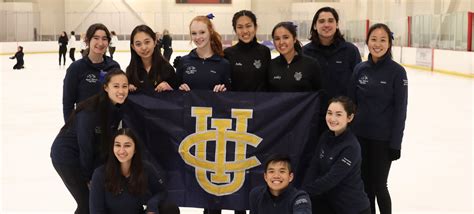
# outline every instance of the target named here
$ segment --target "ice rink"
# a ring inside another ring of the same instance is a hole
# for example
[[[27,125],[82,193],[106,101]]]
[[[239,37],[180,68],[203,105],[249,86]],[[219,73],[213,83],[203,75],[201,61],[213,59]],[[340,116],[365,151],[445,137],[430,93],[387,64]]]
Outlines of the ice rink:
[[[407,68],[409,83],[409,95],[408,114],[402,151],[401,159],[393,163],[389,181],[389,188],[391,192],[394,214],[465,214],[472,213],[473,197],[473,135],[474,79],[451,76]],[[0,145],[1,163],[0,178],[1,184],[0,213],[10,214],[17,213],[73,213],[76,204],[52,166],[49,154],[52,142],[63,124],[62,111],[62,86],[66,68],[58,67],[58,54],[25,54],[25,70],[13,70],[14,60],[9,60],[7,55],[0,55],[1,68],[0,75],[1,82],[0,129],[1,140]],[[129,62],[130,52],[115,53],[115,58],[124,70]],[[186,208],[180,213],[202,213],[201,209]],[[174,56],[187,54],[176,52]]]

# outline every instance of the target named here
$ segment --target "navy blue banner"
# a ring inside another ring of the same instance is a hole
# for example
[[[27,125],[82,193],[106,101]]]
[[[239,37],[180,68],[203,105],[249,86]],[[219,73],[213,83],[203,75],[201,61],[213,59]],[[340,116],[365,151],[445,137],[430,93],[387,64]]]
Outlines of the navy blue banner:
[[[318,93],[257,93],[235,92],[216,93],[208,91],[200,91],[184,92],[176,91],[156,94],[152,96],[139,94],[129,95],[124,121],[146,146],[149,154],[167,171],[170,199],[175,201],[179,206],[239,210],[248,209],[248,194],[253,187],[264,184],[263,175],[263,165],[267,157],[274,153],[282,153],[290,155],[296,175],[296,186],[302,178],[305,166],[309,161],[316,145],[320,119],[320,101]]]

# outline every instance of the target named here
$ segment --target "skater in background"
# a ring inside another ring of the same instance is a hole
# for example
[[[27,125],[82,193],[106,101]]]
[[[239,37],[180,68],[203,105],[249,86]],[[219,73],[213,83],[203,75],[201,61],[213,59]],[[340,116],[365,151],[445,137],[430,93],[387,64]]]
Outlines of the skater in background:
[[[83,33],[81,33],[80,38],[79,44],[80,48],[81,57],[83,58],[88,55],[87,46],[86,42],[85,41],[85,34]]]
[[[24,57],[23,48],[22,46],[18,46],[17,49],[17,51],[14,56],[10,57],[10,59],[16,59],[17,61],[17,62],[13,67],[13,69],[23,69],[24,67]]]
[[[75,52],[77,44],[76,40],[75,33],[74,31],[70,31],[71,35],[69,41],[69,56],[70,58],[74,63],[75,59]]]
[[[85,57],[72,63],[68,68],[64,79],[63,88],[63,115],[65,122],[78,103],[100,92],[106,73],[115,68],[120,68],[120,65],[109,57],[105,55],[110,41],[111,40],[110,33],[105,25],[97,23],[90,26],[86,32],[85,41],[88,47],[88,55]]]
[[[271,59],[270,48],[258,43],[256,36],[258,26],[257,23],[257,18],[253,12],[246,10],[242,10],[234,14],[232,21],[233,28],[238,38],[238,43],[231,47],[225,49],[224,52],[225,57],[230,63],[232,67],[231,73],[232,87],[232,91],[266,91],[268,70]]]
[[[381,214],[392,214],[392,208],[391,198],[388,190],[387,183],[388,177],[392,162],[400,158],[402,141],[404,132],[407,113],[408,91],[408,84],[407,75],[405,69],[392,59],[391,51],[393,36],[391,31],[386,24],[375,24],[370,27],[366,38],[366,42],[369,52],[368,60],[359,64],[355,68],[350,84],[349,92],[358,107],[352,128],[361,145],[362,153],[362,178],[364,182],[365,189],[370,201],[372,213],[376,213],[375,200],[376,200]]]
[[[117,36],[115,32],[116,31],[111,31],[111,41],[109,45],[109,50],[110,56],[113,60],[113,54],[114,54],[116,50],[116,46],[118,45],[118,41],[119,41]]]
[[[66,56],[68,41],[67,33],[64,31],[63,31],[60,36],[58,40],[59,50],[59,66],[61,66],[61,56],[63,59],[63,65],[65,65],[66,61]]]
[[[167,29],[164,29],[163,32],[162,38],[160,44],[162,47],[164,51],[163,50],[163,55],[166,60],[169,61],[173,52],[172,45],[172,38]]]

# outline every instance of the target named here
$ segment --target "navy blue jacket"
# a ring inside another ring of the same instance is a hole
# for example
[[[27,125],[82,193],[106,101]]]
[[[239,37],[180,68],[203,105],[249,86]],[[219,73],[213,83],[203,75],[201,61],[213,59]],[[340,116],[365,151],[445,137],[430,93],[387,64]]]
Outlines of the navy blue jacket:
[[[275,92],[296,92],[317,91],[321,89],[321,69],[317,61],[309,57],[297,54],[294,57],[289,65],[283,54],[271,60],[268,76],[268,90]]]
[[[178,86],[185,83],[189,86],[191,90],[213,90],[215,85],[221,84],[225,84],[228,91],[231,87],[230,74],[231,67],[228,61],[224,58],[216,54],[207,59],[203,59],[198,56],[194,48],[189,54],[181,58],[177,70]]]
[[[309,169],[303,183],[303,190],[307,191],[312,196],[321,196],[328,199],[330,205],[337,213],[346,214],[357,214],[369,207],[369,201],[364,190],[364,185],[361,176],[361,162],[362,162],[360,145],[357,139],[350,129],[346,129],[346,131],[335,137],[333,132],[329,131],[324,132],[321,137]]]
[[[390,148],[400,150],[404,131],[407,111],[408,93],[408,84],[407,75],[405,69],[388,56],[380,60],[374,65],[371,55],[369,55],[369,60],[356,66],[350,86],[350,95],[357,105],[357,110],[353,125],[354,133],[358,136],[371,139],[388,142]]]
[[[351,43],[343,41],[337,41],[329,46],[317,45],[311,42],[303,46],[303,54],[315,59],[319,62],[322,70],[322,87],[326,92],[329,99],[338,95],[347,95],[347,86],[349,82],[355,66],[362,61],[358,48]]]
[[[247,43],[240,41],[235,45],[224,50],[225,58],[230,62],[232,69],[231,73],[232,87],[232,91],[265,91],[266,87],[268,69],[271,59],[270,48],[260,44],[255,40],[251,41],[253,42]]]
[[[273,196],[269,191],[267,185],[263,186],[254,187],[251,192],[249,197],[250,205],[250,214],[312,214],[311,205],[311,201],[308,194],[302,190],[298,190],[291,185],[286,188],[279,196]]]
[[[68,67],[64,80],[63,87],[63,112],[64,120],[65,122],[72,112],[77,104],[82,101],[98,93],[102,89],[102,85],[106,72],[107,72],[114,68],[120,68],[119,64],[108,56],[104,56],[104,61],[101,63],[93,64],[89,58],[85,57],[74,62]]]
[[[100,115],[98,111],[94,111],[85,109],[76,114],[74,119],[68,128],[61,130],[52,144],[50,157],[55,164],[67,165],[73,167],[80,167],[85,180],[90,181],[94,169],[105,162],[105,152],[100,150],[102,146],[101,133],[101,126]],[[122,118],[122,113],[119,107],[113,106],[110,102],[107,127],[109,127],[109,135],[112,136],[117,129]]]
[[[147,207],[146,211],[158,213],[158,207],[160,203],[166,197],[167,193],[164,181],[166,180],[161,175],[151,164],[144,162],[144,172],[147,178],[148,184],[146,189],[147,191],[142,195],[137,196],[130,193],[125,185],[122,187],[123,191],[119,194],[115,195],[105,189],[105,166],[101,166],[94,171],[93,177],[91,183],[91,189],[89,201],[90,211],[91,214],[143,214],[143,204]],[[126,182],[128,180],[119,174]]]

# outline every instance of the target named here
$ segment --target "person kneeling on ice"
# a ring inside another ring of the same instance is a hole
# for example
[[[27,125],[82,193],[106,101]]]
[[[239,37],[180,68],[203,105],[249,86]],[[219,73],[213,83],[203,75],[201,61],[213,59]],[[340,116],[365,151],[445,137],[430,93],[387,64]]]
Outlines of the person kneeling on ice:
[[[311,214],[311,202],[308,194],[304,191],[298,190],[289,184],[293,181],[294,176],[291,165],[290,158],[286,155],[276,154],[271,156],[270,156],[265,165],[264,179],[267,185],[255,187],[250,193],[250,214],[264,214],[268,213],[277,214]]]
[[[24,62],[23,55],[24,57],[23,48],[22,46],[18,46],[17,51],[14,56],[10,57],[10,59],[15,59],[15,58],[17,59],[17,63],[13,66],[13,69],[23,69],[24,67]]]

